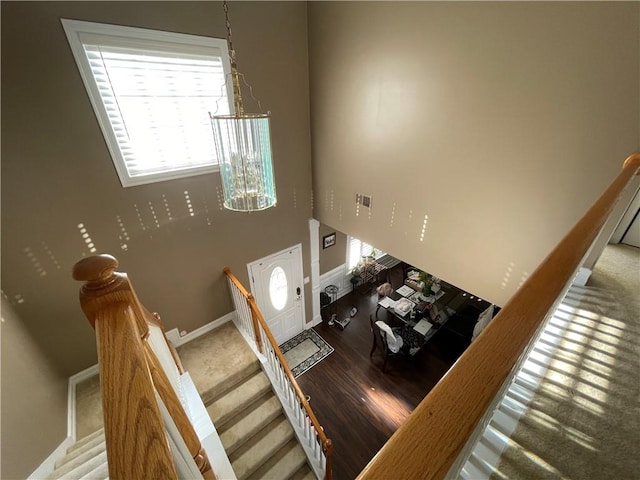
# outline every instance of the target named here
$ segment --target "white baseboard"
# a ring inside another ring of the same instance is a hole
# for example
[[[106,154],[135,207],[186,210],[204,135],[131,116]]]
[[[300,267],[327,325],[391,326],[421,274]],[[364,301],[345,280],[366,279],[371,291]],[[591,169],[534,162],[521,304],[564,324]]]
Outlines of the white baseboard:
[[[193,340],[202,335],[214,329],[219,327],[228,322],[233,320],[235,316],[235,310],[229,313],[182,336],[180,336],[178,329],[175,328],[166,332],[167,337],[175,347],[178,347]]]
[[[67,437],[43,462],[26,480],[40,480],[45,478],[49,478],[50,474],[54,471],[56,461],[63,457],[66,453],[68,448],[75,443],[75,438]]]

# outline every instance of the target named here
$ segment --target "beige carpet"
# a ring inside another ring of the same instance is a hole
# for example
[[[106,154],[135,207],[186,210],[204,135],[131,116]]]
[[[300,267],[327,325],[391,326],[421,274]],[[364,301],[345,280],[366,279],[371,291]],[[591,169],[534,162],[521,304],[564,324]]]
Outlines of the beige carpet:
[[[511,436],[512,446],[503,453],[494,478],[523,479],[563,478],[578,479],[639,479],[640,473],[640,249],[623,245],[610,245],[604,251],[583,294],[566,299],[575,316],[565,340],[561,343],[546,374],[526,412]]]

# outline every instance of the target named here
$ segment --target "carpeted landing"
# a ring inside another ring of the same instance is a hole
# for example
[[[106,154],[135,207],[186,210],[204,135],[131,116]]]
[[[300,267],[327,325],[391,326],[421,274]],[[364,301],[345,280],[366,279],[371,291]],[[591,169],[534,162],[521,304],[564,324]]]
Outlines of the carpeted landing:
[[[554,345],[543,336],[529,358],[535,362],[545,354],[551,359],[541,374],[537,388],[527,403],[491,476],[495,479],[640,479],[640,354],[640,250],[626,245],[610,245],[605,248],[586,287],[571,288],[545,334],[549,338],[558,335]],[[512,410],[518,403],[517,399],[511,398]]]

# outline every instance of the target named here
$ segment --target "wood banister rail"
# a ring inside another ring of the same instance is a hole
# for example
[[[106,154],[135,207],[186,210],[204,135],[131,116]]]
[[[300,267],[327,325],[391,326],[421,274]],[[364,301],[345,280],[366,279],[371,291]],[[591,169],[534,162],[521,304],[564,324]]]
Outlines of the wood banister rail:
[[[252,294],[247,291],[242,284],[237,278],[231,271],[229,267],[225,267],[223,271],[227,276],[234,284],[238,289],[242,295],[246,300],[249,307],[251,311],[253,328],[254,336],[254,340],[256,343],[257,348],[260,353],[263,353],[262,339],[259,333],[258,324],[258,320],[251,306],[251,302],[255,303],[255,300]]]
[[[325,480],[331,480],[333,448],[333,443],[326,435],[321,425],[291,371],[272,333],[260,311],[252,294],[247,291],[233,274],[227,266],[223,271],[247,300],[252,314],[252,318],[260,324],[280,363],[299,400],[314,428],[326,457],[326,461]],[[256,324],[255,329],[256,336],[259,336]]]
[[[73,267],[73,279],[86,282],[80,289],[81,308],[96,331],[109,475],[112,479],[176,479],[177,475],[160,410],[155,398],[155,390],[160,395],[204,478],[214,480],[215,476],[197,436],[176,394],[150,345],[145,340],[149,335],[149,324],[159,326],[166,337],[159,315],[150,313],[139,301],[125,273],[114,272],[119,263],[111,255],[98,255],[82,259]],[[182,368],[175,350],[170,351],[181,374]]]
[[[403,478],[439,479],[444,478],[520,356],[578,268],[621,194],[633,176],[640,173],[640,153],[635,153],[625,160],[623,170],[587,212],[558,244],[459,359],[359,475],[358,480],[374,480],[390,478]]]

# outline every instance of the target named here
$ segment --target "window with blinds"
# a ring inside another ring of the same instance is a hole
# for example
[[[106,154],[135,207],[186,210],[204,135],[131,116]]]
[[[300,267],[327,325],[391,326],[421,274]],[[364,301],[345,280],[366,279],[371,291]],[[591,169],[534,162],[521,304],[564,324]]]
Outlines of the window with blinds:
[[[225,85],[226,74],[230,71],[225,40],[175,33],[62,19],[62,23],[123,187],[217,171],[217,160],[209,116],[209,112],[223,115],[231,113],[229,86]]]
[[[348,237],[347,270],[349,272],[365,257],[373,255],[377,258],[385,254],[385,253],[369,244],[354,237]]]

